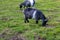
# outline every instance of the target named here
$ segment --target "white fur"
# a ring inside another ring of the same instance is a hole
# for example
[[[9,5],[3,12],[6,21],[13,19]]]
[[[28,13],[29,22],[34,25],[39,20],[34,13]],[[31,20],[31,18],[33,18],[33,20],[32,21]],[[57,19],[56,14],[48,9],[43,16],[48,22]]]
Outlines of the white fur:
[[[36,9],[33,13],[33,17],[31,18],[35,19]]]
[[[31,5],[33,5],[33,0],[27,0],[30,1]]]

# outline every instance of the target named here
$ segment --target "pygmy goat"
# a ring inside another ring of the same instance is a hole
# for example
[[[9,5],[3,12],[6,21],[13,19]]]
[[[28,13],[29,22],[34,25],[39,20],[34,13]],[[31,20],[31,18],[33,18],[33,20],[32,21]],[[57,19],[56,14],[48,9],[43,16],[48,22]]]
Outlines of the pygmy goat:
[[[35,19],[36,20],[36,24],[38,24],[38,20],[41,19],[42,21],[42,26],[45,26],[48,20],[47,19],[41,11],[36,9],[30,8],[26,8],[24,11],[25,20],[24,21],[25,23],[30,21],[27,19]]]
[[[33,0],[29,1],[31,0],[28,0],[24,1],[24,2],[20,4],[20,9],[24,7],[24,8],[27,7],[27,8],[32,6],[33,7],[35,3],[35,1]]]

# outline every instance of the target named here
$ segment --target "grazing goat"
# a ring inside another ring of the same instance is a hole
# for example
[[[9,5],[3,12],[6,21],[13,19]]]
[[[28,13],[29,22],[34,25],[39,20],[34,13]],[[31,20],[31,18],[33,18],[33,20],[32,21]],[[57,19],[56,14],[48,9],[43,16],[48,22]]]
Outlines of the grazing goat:
[[[36,24],[38,24],[38,20],[40,20],[41,18],[42,22],[42,26],[45,26],[48,20],[47,19],[41,11],[33,8],[26,8],[24,11],[25,20],[24,21],[25,23],[30,21],[27,19],[35,19],[36,20]]]
[[[24,2],[20,4],[20,9],[24,7],[24,8],[27,7],[25,8],[32,7],[33,7],[35,3],[35,0],[28,0],[24,1]]]

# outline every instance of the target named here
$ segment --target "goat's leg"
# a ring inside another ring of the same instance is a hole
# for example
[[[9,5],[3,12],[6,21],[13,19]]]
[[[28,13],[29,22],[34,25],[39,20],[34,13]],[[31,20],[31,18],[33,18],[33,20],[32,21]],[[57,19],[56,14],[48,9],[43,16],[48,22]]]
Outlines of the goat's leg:
[[[38,24],[38,21],[36,21],[36,24]]]
[[[28,17],[27,19],[26,17],[24,22],[26,23],[27,21],[29,23]]]
[[[35,20],[36,18],[36,24],[38,24],[38,18],[36,16]]]
[[[26,23],[26,20],[23,21]]]
[[[29,22],[28,18],[27,20],[26,18],[27,22],[28,24]]]
[[[35,16],[36,24],[38,24],[38,16]]]

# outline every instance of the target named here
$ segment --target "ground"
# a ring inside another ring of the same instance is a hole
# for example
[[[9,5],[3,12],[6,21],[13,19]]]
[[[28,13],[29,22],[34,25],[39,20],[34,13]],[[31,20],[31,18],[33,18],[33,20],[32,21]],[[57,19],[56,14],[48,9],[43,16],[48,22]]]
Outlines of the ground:
[[[19,4],[23,2],[23,0],[0,0],[0,40],[60,40],[60,0],[36,0],[35,8],[41,10],[43,13],[48,19],[48,23],[47,24],[49,25],[45,26],[41,26],[41,22],[42,23],[40,19],[39,24],[35,24],[35,20],[31,19],[30,22],[31,23],[24,23],[24,14],[20,11],[19,6]]]

